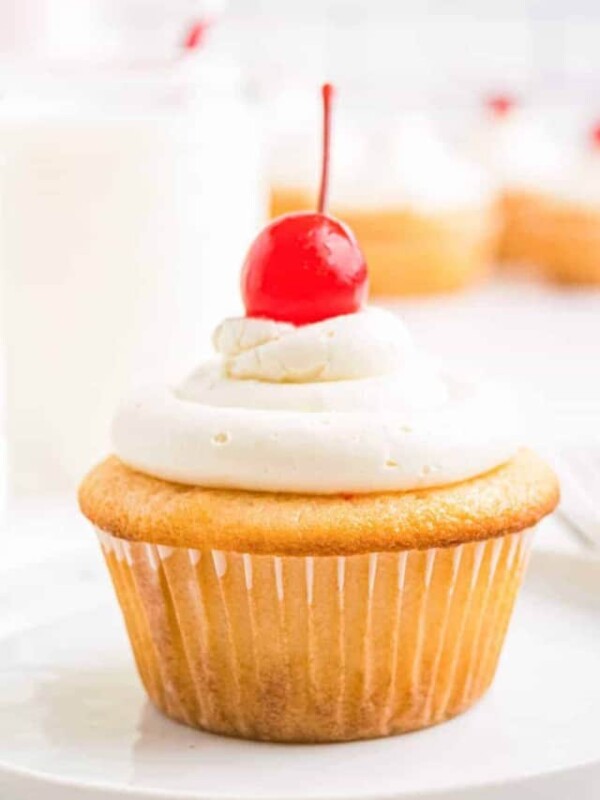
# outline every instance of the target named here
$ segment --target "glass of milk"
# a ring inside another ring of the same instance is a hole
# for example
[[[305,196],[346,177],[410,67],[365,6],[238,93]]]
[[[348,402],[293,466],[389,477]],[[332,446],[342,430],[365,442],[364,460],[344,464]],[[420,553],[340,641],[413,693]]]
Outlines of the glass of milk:
[[[109,420],[120,397],[132,384],[179,375],[200,359],[213,325],[224,315],[237,312],[238,276],[242,258],[265,213],[265,195],[261,180],[261,136],[255,113],[228,76],[188,58],[165,64],[90,66],[78,65],[0,76],[0,267],[10,472],[16,492],[71,490],[93,459],[107,453]]]

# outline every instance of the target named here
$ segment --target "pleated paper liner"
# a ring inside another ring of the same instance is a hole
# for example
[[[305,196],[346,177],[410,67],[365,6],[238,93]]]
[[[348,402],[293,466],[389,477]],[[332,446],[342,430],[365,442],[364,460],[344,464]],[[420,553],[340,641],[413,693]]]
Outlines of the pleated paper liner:
[[[383,736],[433,725],[466,710],[483,694],[492,681],[531,543],[531,530],[494,539],[445,548],[341,557],[277,557],[175,548],[129,542],[98,532],[126,624],[139,672],[150,699],[169,717],[209,731],[255,739],[304,742],[339,741]]]

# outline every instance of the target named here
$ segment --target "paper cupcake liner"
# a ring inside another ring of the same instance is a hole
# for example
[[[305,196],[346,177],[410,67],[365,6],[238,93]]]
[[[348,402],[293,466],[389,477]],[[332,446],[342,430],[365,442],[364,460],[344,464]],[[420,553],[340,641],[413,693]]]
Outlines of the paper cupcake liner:
[[[492,680],[530,547],[531,531],[453,547],[340,557],[282,557],[175,548],[125,541],[100,531],[99,536],[122,610],[141,678],[150,698],[165,714],[187,724],[220,733],[258,739],[286,741],[336,741],[383,736],[429,726],[462,712],[481,696]]]

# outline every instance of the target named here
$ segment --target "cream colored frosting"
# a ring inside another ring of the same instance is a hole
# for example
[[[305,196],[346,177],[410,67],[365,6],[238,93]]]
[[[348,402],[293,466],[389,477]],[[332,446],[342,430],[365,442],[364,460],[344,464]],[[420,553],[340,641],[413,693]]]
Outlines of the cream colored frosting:
[[[322,150],[320,131],[322,110],[320,98],[317,104],[312,86],[309,90],[288,89],[273,102],[269,110],[270,124],[267,166],[270,183],[274,187],[300,190],[308,194],[316,200],[319,184]],[[335,135],[335,146],[331,151],[332,172],[341,175],[354,169],[356,163],[364,158],[365,137],[353,119],[343,113],[343,108],[336,112]]]
[[[215,345],[222,358],[203,365],[176,388],[157,387],[138,390],[121,406],[114,421],[113,436],[116,452],[130,466],[160,478],[199,486],[322,494],[404,490],[455,482],[484,472],[508,460],[516,450],[518,438],[515,416],[510,400],[497,387],[444,376],[416,348],[401,321],[389,312],[369,310],[301,327],[252,318],[226,320],[215,332]]]
[[[260,319],[240,318],[227,320],[217,328],[213,341],[216,350],[223,356],[225,373],[231,378],[252,379],[263,381],[300,383],[359,379],[392,372],[402,367],[413,351],[408,333],[395,317],[382,311],[372,310],[366,312],[335,317],[314,324],[297,327],[289,324]]]
[[[471,154],[489,171],[497,185],[503,188],[530,190],[538,190],[554,180],[566,170],[568,159],[564,150],[549,134],[542,122],[524,111],[514,110],[505,116],[488,119],[478,129],[471,144]]]
[[[554,196],[569,203],[590,209],[600,209],[600,151],[596,148],[591,148],[576,160],[568,174],[560,177],[548,186],[550,193]]]
[[[418,114],[407,114],[395,125],[388,128],[379,140],[371,142],[367,159],[338,174],[334,172],[332,205],[340,214],[357,209],[389,207],[395,209],[406,209],[425,214],[477,208],[490,203],[493,197],[492,186],[481,167],[474,162],[452,151],[438,135],[428,118]]]

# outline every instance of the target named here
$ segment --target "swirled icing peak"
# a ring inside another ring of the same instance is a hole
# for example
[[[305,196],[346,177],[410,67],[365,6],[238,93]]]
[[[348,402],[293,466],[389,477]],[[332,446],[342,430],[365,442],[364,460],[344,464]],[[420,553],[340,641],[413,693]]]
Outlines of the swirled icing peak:
[[[117,454],[128,465],[159,478],[206,487],[319,494],[400,491],[450,483],[475,476],[509,460],[519,444],[510,400],[497,387],[444,376],[415,346],[401,321],[390,312],[367,310],[303,326],[256,318],[228,319],[215,331],[214,344],[221,358],[202,365],[179,386],[142,389],[124,403],[114,419],[113,436]]]
[[[402,367],[403,362],[414,355],[414,347],[407,330],[398,318],[379,310],[371,309],[366,311],[331,318],[314,324],[298,327],[265,319],[244,317],[225,320],[215,331],[213,342],[216,350],[223,356],[225,373],[232,378],[277,382],[299,383],[350,380],[386,374]]]

